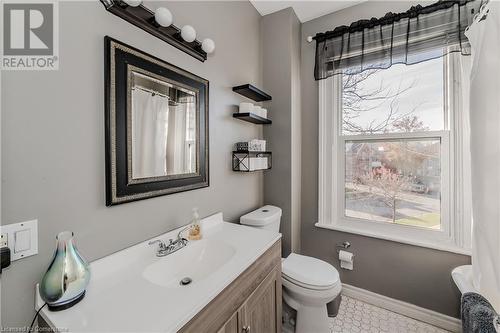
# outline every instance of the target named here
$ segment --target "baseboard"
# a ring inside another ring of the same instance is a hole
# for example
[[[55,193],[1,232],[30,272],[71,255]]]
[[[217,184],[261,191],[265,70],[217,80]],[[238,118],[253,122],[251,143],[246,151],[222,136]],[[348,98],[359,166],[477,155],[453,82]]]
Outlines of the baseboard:
[[[462,332],[462,325],[459,319],[452,317],[427,309],[405,302],[398,300],[347,284],[343,284],[342,294],[348,297],[354,298],[359,300],[379,307],[432,325],[452,332]]]

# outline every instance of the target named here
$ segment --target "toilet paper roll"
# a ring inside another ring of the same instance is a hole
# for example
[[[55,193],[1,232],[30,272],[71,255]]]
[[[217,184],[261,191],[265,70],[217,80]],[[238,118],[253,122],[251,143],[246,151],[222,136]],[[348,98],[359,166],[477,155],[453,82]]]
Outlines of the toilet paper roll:
[[[349,270],[353,270],[353,260],[354,256],[353,253],[341,250],[339,252],[339,256],[340,264],[341,268]]]
[[[239,113],[248,113],[253,112],[254,105],[251,103],[245,102],[241,102],[239,106]]]

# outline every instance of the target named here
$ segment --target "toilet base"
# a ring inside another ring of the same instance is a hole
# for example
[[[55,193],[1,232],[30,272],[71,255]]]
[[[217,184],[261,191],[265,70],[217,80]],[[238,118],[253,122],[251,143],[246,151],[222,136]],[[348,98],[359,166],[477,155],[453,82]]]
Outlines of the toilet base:
[[[297,311],[295,326],[295,333],[307,333],[311,332],[318,333],[329,333],[329,319],[326,304],[319,304],[315,305],[309,304],[308,305],[300,304],[291,298],[286,289],[283,289],[283,300],[291,307]]]
[[[329,327],[327,310],[326,305],[321,307],[316,307],[306,306],[302,307],[297,310],[296,329],[296,333],[302,332],[307,333],[305,332],[329,333]]]

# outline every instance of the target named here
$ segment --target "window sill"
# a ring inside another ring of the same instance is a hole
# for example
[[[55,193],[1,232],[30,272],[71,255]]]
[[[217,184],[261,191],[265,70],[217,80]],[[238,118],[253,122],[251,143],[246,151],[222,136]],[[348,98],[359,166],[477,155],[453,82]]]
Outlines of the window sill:
[[[462,248],[456,246],[431,243],[423,242],[407,239],[402,237],[398,237],[390,236],[373,232],[362,231],[357,229],[344,226],[335,225],[317,222],[315,225],[316,227],[326,229],[360,235],[375,238],[396,242],[401,243],[443,251],[464,255],[471,256],[471,250]]]

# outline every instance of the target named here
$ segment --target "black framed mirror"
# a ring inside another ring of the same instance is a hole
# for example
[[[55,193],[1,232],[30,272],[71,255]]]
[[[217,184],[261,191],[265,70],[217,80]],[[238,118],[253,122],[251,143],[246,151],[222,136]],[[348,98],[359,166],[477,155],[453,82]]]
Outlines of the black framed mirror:
[[[106,189],[106,202],[107,206],[200,188],[209,186],[208,113],[208,98],[209,82],[202,78],[107,36],[105,36],[105,71]]]

